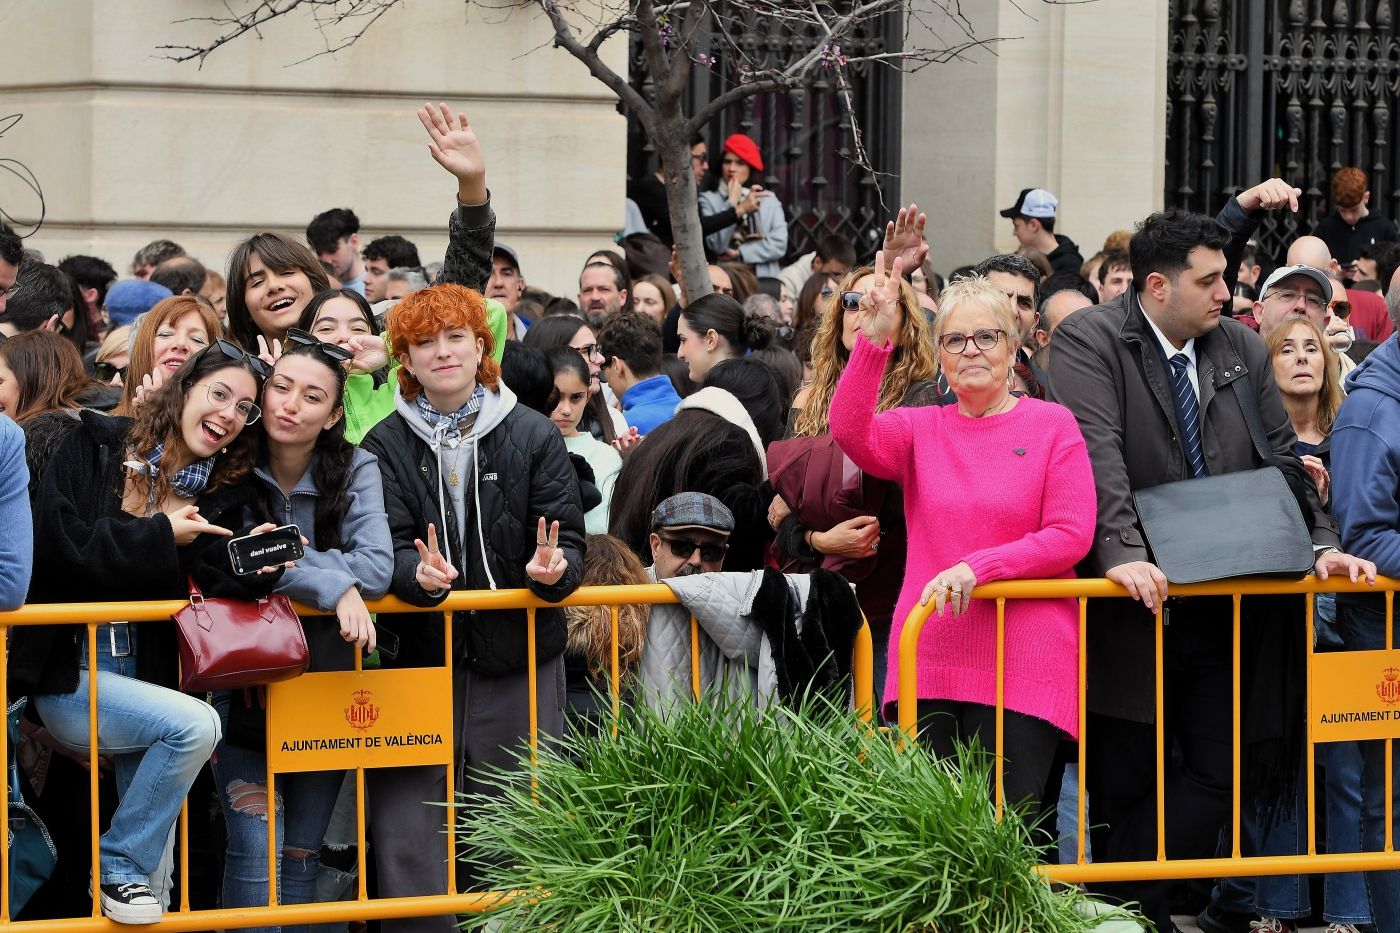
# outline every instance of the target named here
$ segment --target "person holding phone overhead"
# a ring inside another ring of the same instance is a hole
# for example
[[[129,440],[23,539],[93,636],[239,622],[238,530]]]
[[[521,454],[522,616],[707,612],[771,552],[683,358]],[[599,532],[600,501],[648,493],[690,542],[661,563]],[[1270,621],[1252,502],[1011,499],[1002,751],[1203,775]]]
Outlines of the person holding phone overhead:
[[[398,362],[395,412],[372,429],[362,446],[378,457],[394,552],[391,594],[419,607],[438,606],[453,589],[527,588],[545,601],[558,602],[578,588],[582,576],[584,524],[576,475],[560,433],[547,418],[521,404],[501,379],[482,295],[462,286],[444,283],[406,296],[390,317],[388,335]],[[448,884],[442,846],[445,819],[463,817],[426,801],[448,801],[455,792],[495,792],[501,780],[483,769],[517,769],[515,753],[529,742],[526,612],[519,610],[455,612],[453,618],[454,743],[458,785],[449,789],[441,766],[377,769],[367,774],[380,897],[444,894]],[[562,733],[565,696],[564,650],[567,628],[563,609],[539,609],[535,627],[538,725],[542,735]],[[440,614],[379,615],[381,639],[398,638],[399,656],[385,663],[400,667],[440,666],[444,660]],[[444,916],[383,921],[384,932],[455,930],[455,917]]]
[[[187,598],[192,578],[206,596],[251,599],[270,594],[283,570],[240,576],[234,572],[226,546],[229,536],[274,528],[257,522],[256,490],[245,481],[253,466],[254,438],[245,429],[260,418],[259,397],[268,366],[230,342],[220,339],[191,357],[136,409],[134,418],[110,417],[86,411],[55,457],[35,500],[35,570],[29,599],[34,602],[115,601]],[[221,736],[219,718],[207,703],[176,691],[178,654],[173,625],[115,622],[98,627],[96,658],[89,657],[82,626],[19,626],[10,633],[9,696],[28,696],[51,734],[78,752],[88,753],[88,685],[92,670],[98,673],[99,754],[113,758],[120,802],[101,841],[97,883],[103,913],[119,923],[155,923],[162,917],[173,826],[187,791]]]

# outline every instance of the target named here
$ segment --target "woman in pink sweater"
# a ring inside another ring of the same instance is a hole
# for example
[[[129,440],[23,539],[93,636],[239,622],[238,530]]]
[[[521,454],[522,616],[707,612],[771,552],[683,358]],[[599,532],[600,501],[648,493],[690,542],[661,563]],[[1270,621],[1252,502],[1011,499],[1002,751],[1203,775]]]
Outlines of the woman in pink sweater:
[[[897,324],[896,288],[880,281],[859,309],[861,332],[831,404],[830,428],[840,447],[863,470],[902,485],[909,536],[907,568],[895,613],[884,701],[888,709],[898,692],[898,646],[903,624],[917,601],[934,601],[936,610],[921,634],[918,649],[919,737],[937,757],[952,756],[955,744],[978,738],[984,750],[995,747],[996,602],[968,597],[976,584],[1008,579],[1072,577],[1074,565],[1090,551],[1097,499],[1086,447],[1073,414],[1061,406],[1011,393],[1011,368],[1019,341],[1015,315],[1005,294],[981,278],[957,282],[942,293],[934,330],[941,370],[957,399],[956,405],[875,412],[881,377],[890,356],[888,336]],[[1006,612],[1004,799],[1039,802],[1058,741],[1078,733],[1078,609],[1074,599],[1008,600]],[[897,282],[901,269],[897,259],[889,282]]]

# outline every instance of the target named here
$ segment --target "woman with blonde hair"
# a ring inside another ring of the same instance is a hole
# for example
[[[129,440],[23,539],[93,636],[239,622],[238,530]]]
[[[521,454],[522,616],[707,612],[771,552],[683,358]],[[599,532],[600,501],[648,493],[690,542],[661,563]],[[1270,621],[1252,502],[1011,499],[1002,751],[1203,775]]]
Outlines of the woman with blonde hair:
[[[811,474],[818,463],[830,464],[833,471],[842,463],[841,458],[782,458],[784,447],[793,453],[814,443],[830,445],[829,413],[834,392],[855,346],[859,308],[877,279],[871,266],[850,271],[820,318],[811,347],[813,378],[795,397],[791,414],[794,438],[774,445],[772,455],[793,464],[770,468],[776,494],[769,509],[769,523],[778,534],[773,549],[781,563],[839,570],[856,584],[857,597],[871,627],[875,643],[876,689],[882,689],[887,641],[904,566],[906,543],[902,495],[897,485],[863,476],[861,486],[862,513],[836,521],[829,507],[832,497],[804,496],[801,503],[786,501],[782,493],[824,482],[830,486],[840,482],[839,476],[817,477]],[[909,282],[898,282],[897,323],[891,336],[893,347],[890,365],[881,377],[877,411],[938,404],[936,355],[928,321]]]
[[[220,318],[208,301],[197,296],[181,295],[162,299],[140,318],[130,344],[129,359],[122,385],[122,394],[114,414],[131,416],[140,397],[158,388],[190,358],[213,343],[223,333]]]
[[[568,699],[567,720],[570,733],[595,734],[606,721],[611,712],[612,640],[611,608],[604,606],[571,606],[566,609],[568,633],[564,656]],[[606,534],[590,534],[585,538],[582,586],[645,585],[653,582],[639,558],[621,539]],[[618,655],[619,687],[623,703],[628,701],[632,679],[639,665],[650,613],[650,606],[633,604],[618,607]]]

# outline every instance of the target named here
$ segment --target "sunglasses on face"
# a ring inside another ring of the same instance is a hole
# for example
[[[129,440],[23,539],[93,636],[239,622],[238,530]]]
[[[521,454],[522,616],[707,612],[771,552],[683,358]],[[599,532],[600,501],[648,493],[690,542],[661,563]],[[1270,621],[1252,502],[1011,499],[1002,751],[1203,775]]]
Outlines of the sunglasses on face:
[[[306,331],[299,328],[290,328],[286,335],[286,341],[294,345],[314,348],[338,363],[343,363],[351,360],[354,356],[350,351],[336,344],[323,341]]]
[[[852,313],[858,310],[862,301],[865,296],[864,292],[854,291],[844,291],[840,293],[840,301],[843,312],[848,313]]]
[[[702,544],[693,540],[665,535],[660,535],[661,539],[666,543],[674,556],[681,560],[688,560],[697,549],[699,549],[701,560],[706,563],[716,563],[722,561],[728,549],[727,543],[708,543]]]
[[[118,367],[109,362],[99,361],[94,364],[94,377],[99,381],[105,383],[109,383],[119,375],[124,379],[127,371],[127,367]]]

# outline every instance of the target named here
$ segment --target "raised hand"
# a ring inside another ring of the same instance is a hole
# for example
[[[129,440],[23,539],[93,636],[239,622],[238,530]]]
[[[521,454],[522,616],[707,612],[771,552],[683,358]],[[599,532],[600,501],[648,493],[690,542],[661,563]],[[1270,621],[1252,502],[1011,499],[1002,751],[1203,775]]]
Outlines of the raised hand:
[[[449,588],[459,572],[444,558],[439,549],[435,527],[431,522],[428,527],[428,541],[426,545],[419,539],[415,539],[414,543],[420,558],[416,571],[415,578],[419,586],[427,593],[439,593]]]
[[[1261,209],[1270,210],[1288,206],[1291,212],[1297,213],[1299,209],[1299,201],[1302,191],[1282,179],[1272,178],[1242,192],[1236,198],[1241,207],[1248,212]]]
[[[458,199],[465,204],[480,204],[486,202],[488,196],[485,178],[485,158],[478,139],[465,114],[460,112],[454,113],[444,102],[435,106],[427,104],[416,112],[430,138],[429,149],[433,159],[457,178],[459,183]]]
[[[143,376],[140,385],[136,387],[133,396],[133,405],[139,406],[147,400],[165,383],[168,372],[164,366],[157,366],[152,372]]]
[[[906,208],[900,208],[895,219],[887,223],[882,249],[885,261],[892,264],[896,259],[903,259],[903,269],[912,270],[921,266],[928,256],[929,248],[924,239],[924,232],[927,221],[927,214],[919,212],[916,204],[912,203]],[[890,267],[877,264],[877,268],[888,272]]]
[[[635,426],[631,426],[626,433],[615,438],[611,444],[624,459],[640,443],[643,437]]]
[[[373,373],[388,364],[388,355],[383,336],[366,334],[362,335],[357,334],[348,338],[345,348],[354,355],[346,364],[349,372],[353,374],[362,374]]]
[[[539,521],[537,531],[537,548],[526,568],[527,575],[533,580],[544,585],[552,585],[562,577],[567,567],[562,550],[558,547],[559,529],[559,521],[554,521],[546,532],[546,519],[542,516]]]
[[[281,341],[275,340],[268,341],[263,335],[259,334],[256,338],[258,351],[256,355],[270,366],[274,366],[282,354],[283,350]]]
[[[861,300],[857,323],[867,340],[877,347],[882,347],[896,330],[899,311],[900,285],[903,268],[902,257],[895,257],[892,267],[887,275],[884,254],[881,250],[876,255],[873,277],[875,284],[871,291]]]

